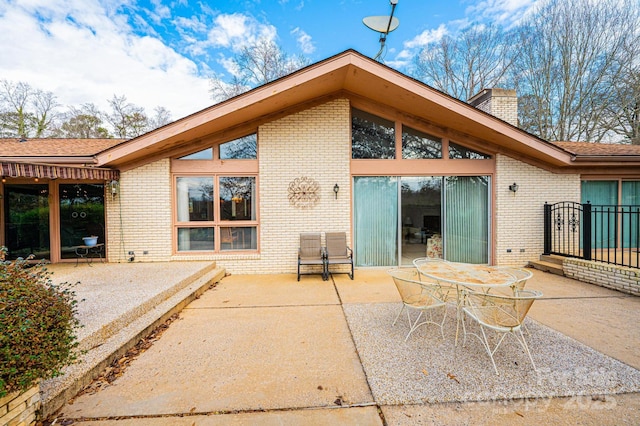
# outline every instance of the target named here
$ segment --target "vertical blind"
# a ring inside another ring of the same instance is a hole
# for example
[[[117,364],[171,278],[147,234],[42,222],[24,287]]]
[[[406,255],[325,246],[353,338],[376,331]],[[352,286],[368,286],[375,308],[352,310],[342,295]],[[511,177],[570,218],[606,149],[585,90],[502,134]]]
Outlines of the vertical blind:
[[[485,176],[451,176],[445,178],[445,229],[444,236],[445,258],[450,261],[472,263],[488,263],[489,233],[489,178]]]
[[[354,177],[355,246],[356,266],[388,266],[398,264],[398,190],[397,177]]]

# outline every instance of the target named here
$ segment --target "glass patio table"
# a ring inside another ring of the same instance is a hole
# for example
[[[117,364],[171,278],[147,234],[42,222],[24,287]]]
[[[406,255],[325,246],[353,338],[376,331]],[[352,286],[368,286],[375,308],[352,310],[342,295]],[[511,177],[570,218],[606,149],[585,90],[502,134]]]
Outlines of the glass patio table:
[[[450,262],[442,259],[420,258],[413,261],[420,274],[439,283],[445,287],[455,288],[456,294],[456,299],[457,319],[455,344],[457,344],[463,304],[464,304],[463,292],[465,288],[471,288],[475,290],[488,291],[494,288],[503,287],[511,287],[516,283],[517,279],[515,275],[511,274],[507,268],[495,267],[483,264],[473,264],[457,262]]]

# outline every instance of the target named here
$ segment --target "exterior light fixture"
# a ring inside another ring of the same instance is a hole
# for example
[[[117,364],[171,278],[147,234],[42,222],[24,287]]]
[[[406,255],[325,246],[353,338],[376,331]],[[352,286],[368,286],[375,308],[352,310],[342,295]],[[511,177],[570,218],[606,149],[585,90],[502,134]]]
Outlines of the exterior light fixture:
[[[108,183],[108,184],[112,197],[113,198],[114,198],[118,195],[119,189],[119,183],[117,180],[113,180]]]
[[[518,191],[519,187],[517,184],[517,183],[514,182],[512,185],[509,185],[509,190],[513,192],[514,194]]]
[[[339,189],[340,189],[338,184],[336,183],[333,188],[333,190],[335,194],[335,195],[336,200],[338,195]]]

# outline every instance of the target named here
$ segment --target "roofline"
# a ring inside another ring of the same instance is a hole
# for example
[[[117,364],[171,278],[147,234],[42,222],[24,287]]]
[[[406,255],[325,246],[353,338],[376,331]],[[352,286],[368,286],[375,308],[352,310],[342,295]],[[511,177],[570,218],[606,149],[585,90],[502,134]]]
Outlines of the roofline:
[[[88,165],[86,164],[97,165],[97,158],[94,156],[2,156],[0,160],[10,162],[27,163],[48,164],[60,164],[62,163],[69,164]]]

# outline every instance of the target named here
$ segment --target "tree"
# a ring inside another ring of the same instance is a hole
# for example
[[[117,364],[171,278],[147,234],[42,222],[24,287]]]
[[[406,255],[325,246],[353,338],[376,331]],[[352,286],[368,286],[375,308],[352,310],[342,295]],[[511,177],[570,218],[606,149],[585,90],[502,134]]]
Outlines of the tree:
[[[241,48],[237,56],[231,59],[227,67],[232,71],[230,81],[225,82],[220,75],[215,75],[211,80],[211,93],[214,100],[219,102],[241,94],[253,88],[267,83],[289,74],[309,64],[309,60],[302,56],[290,56],[284,53],[280,47],[272,41],[267,39],[260,39],[254,44],[245,46]]]
[[[163,126],[172,122],[173,120],[171,113],[169,110],[161,106],[157,106],[154,110],[155,115],[149,119],[149,131]]]
[[[119,96],[114,95],[112,99],[107,101],[111,108],[111,113],[105,116],[108,123],[113,127],[115,135],[120,138],[127,138],[136,137],[146,132],[149,126],[149,120],[143,108],[128,102],[124,95]]]
[[[22,82],[15,83],[7,80],[0,80],[0,128],[3,137],[43,137],[51,129],[59,106],[53,93],[31,87],[28,83]]]
[[[88,103],[79,108],[71,106],[65,116],[65,121],[54,131],[54,136],[66,138],[107,138],[111,136],[108,131],[103,125],[102,113],[94,104]]]
[[[610,127],[612,106],[615,101],[615,92],[611,90],[623,75],[623,65],[628,61],[626,46],[638,46],[638,0],[603,0],[596,2],[589,0],[551,0],[542,4],[518,29],[516,34],[518,54],[514,70],[514,79],[521,97],[520,120],[521,127],[547,140],[580,140],[598,142],[604,140],[611,131]]]
[[[495,25],[484,25],[476,24],[468,27],[455,36],[446,35],[439,40],[427,44],[415,58],[415,77],[421,80],[435,88],[461,100],[465,101],[484,88],[498,87],[505,84],[513,59],[514,53],[502,28]]]

